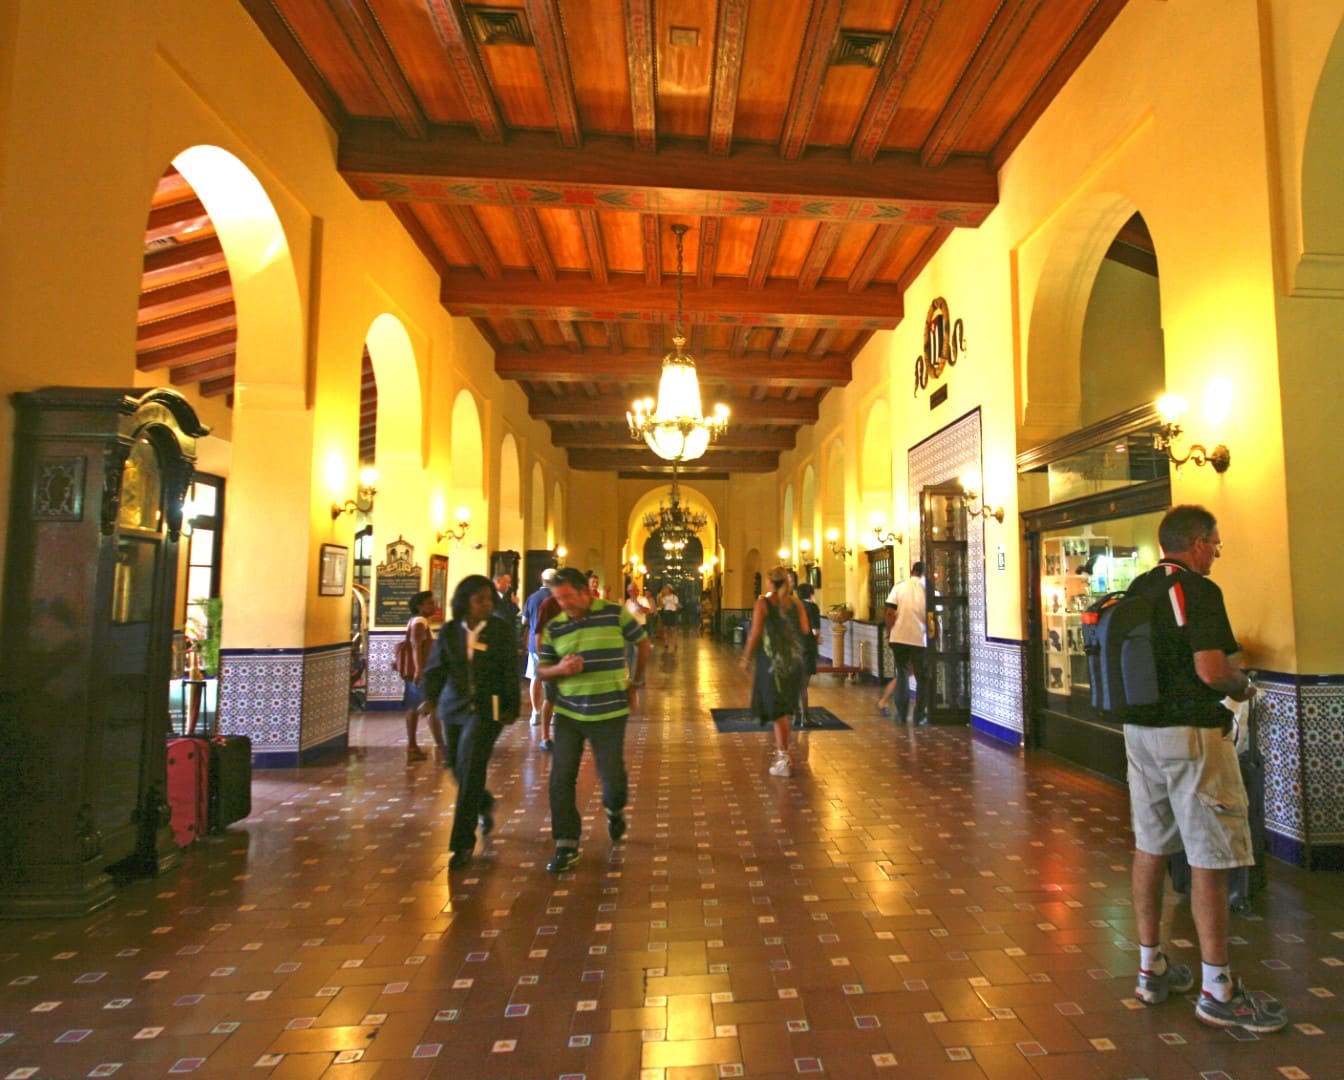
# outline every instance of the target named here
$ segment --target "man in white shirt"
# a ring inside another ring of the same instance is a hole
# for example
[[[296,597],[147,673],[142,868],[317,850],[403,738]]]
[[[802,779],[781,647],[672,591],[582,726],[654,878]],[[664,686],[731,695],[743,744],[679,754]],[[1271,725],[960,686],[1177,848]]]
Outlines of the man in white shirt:
[[[882,715],[889,715],[888,704],[894,695],[896,703],[896,716],[901,723],[906,722],[909,702],[908,674],[912,669],[916,678],[915,724],[927,724],[927,711],[925,669],[926,629],[926,599],[922,561],[912,564],[910,577],[893,588],[885,601],[885,618],[895,677],[887,686],[878,703],[878,712]]]

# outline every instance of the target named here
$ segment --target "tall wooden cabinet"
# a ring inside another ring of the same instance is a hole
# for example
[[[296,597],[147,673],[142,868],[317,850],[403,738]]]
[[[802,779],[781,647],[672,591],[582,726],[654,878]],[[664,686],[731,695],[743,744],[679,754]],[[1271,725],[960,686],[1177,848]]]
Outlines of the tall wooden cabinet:
[[[112,898],[116,878],[156,873],[179,859],[167,820],[165,754],[178,539],[199,436],[208,434],[184,397],[170,389],[135,390],[52,388],[14,395],[16,430],[0,653],[0,904],[0,917],[82,915]]]

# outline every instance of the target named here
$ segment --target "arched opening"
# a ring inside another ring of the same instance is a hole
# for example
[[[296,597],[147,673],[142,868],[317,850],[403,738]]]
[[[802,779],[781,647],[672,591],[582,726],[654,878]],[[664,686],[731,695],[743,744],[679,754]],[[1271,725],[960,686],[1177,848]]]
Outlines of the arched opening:
[[[546,509],[546,481],[540,462],[534,462],[531,473],[530,510],[528,526],[529,530],[529,548],[536,550],[548,549],[552,546],[548,536]]]
[[[499,473],[498,548],[504,551],[516,551],[521,554],[525,546],[524,521],[521,490],[521,472],[516,440],[511,433],[506,433],[501,443]]]
[[[867,528],[872,515],[879,514],[886,523],[893,521],[894,508],[893,503],[892,441],[890,409],[886,399],[880,397],[870,408],[864,428],[859,475],[859,487],[861,506],[859,525],[861,529]],[[864,543],[871,547],[874,542],[870,532]]]
[[[1302,169],[1302,252],[1296,269],[1294,295],[1344,298],[1344,201],[1340,197],[1340,178],[1344,173],[1344,26],[1342,22],[1333,40],[1313,98],[1303,150]]]
[[[816,480],[813,468],[810,464],[804,470],[801,490],[798,531],[798,545],[806,540],[811,547],[812,552],[816,552],[819,539],[816,516]]]
[[[566,527],[565,523],[563,499],[563,490],[558,480],[553,483],[551,505],[551,522],[550,531],[551,543],[546,546],[552,547],[562,546]]]
[[[824,501],[823,541],[818,560],[823,569],[823,581],[827,604],[838,604],[846,599],[846,561],[833,550],[836,545],[848,547],[846,511],[845,486],[845,454],[843,441],[836,439],[827,450]]]
[[[785,488],[783,498],[783,505],[780,526],[781,545],[790,546],[795,545],[794,498],[794,491],[793,484],[789,483]]]
[[[461,555],[453,572],[454,581],[469,572],[486,572],[488,559],[483,555],[473,557],[471,553],[484,550],[484,542],[487,532],[485,489],[485,453],[478,406],[471,392],[463,388],[456,396],[451,413],[450,442],[450,485],[449,512],[454,521],[462,520],[461,511],[466,511],[466,519],[472,523],[470,532],[460,548]]]

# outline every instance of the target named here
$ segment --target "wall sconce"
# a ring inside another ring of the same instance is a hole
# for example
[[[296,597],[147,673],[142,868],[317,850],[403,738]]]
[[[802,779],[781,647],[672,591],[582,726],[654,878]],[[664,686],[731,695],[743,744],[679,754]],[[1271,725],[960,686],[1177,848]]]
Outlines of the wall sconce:
[[[1002,506],[992,507],[982,499],[980,474],[974,470],[968,470],[961,478],[959,482],[962,489],[962,500],[969,518],[992,518],[1001,524],[1004,519],[1004,510]],[[981,502],[979,509],[973,508],[971,504],[977,501]]]
[[[893,544],[903,544],[903,535],[897,533],[893,530],[886,530],[886,524],[883,515],[875,511],[870,518],[870,527],[880,547]]]
[[[558,545],[554,550],[554,554],[556,559],[557,569],[565,567],[565,559],[568,553],[567,548],[562,545]]]
[[[799,541],[799,548],[800,560],[804,567],[809,567],[814,566],[816,561],[812,554],[810,541],[805,538]]]
[[[842,560],[847,560],[849,556],[853,554],[853,550],[841,544],[839,540],[840,535],[839,530],[834,528],[827,531],[826,538],[830,546],[833,555]]]
[[[791,548],[785,547],[781,547],[776,553],[781,565],[786,569],[792,570],[793,568]]]
[[[1159,398],[1156,406],[1162,421],[1162,430],[1154,435],[1154,449],[1166,452],[1170,461],[1179,469],[1187,462],[1193,461],[1196,466],[1211,465],[1216,473],[1223,474],[1230,467],[1230,452],[1224,444],[1216,445],[1211,452],[1200,444],[1192,444],[1184,457],[1178,457],[1173,448],[1173,442],[1183,434],[1179,422],[1181,413],[1185,410],[1186,402],[1177,395],[1166,394]]]
[[[470,510],[464,506],[460,506],[457,510],[457,525],[456,529],[440,531],[436,534],[436,541],[441,543],[446,539],[451,539],[460,543],[470,526]]]
[[[371,514],[377,490],[375,486],[378,478],[377,470],[369,466],[360,470],[356,497],[342,502],[332,502],[331,515],[333,522],[346,513],[353,514],[358,511],[367,515]]]

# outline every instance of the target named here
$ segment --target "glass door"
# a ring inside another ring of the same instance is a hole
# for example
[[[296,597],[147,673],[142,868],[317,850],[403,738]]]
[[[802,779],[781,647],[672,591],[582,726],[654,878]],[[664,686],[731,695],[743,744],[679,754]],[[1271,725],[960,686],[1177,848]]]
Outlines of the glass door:
[[[930,630],[927,650],[928,716],[931,723],[968,724],[970,713],[970,661],[967,538],[967,517],[959,486],[949,484],[923,488],[921,499],[922,546]]]

